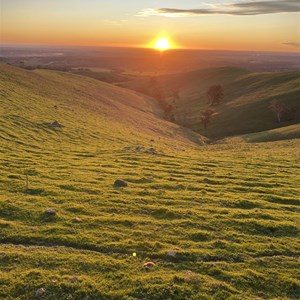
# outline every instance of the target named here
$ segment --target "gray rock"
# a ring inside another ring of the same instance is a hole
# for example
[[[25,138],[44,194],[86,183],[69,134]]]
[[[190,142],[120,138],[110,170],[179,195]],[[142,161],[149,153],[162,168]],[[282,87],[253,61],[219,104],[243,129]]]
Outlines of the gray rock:
[[[79,279],[75,276],[73,277],[69,280],[73,283],[77,282],[78,280]]]
[[[118,180],[115,180],[114,185],[116,187],[127,187],[128,185],[129,184],[125,181],[120,179],[116,179]]]
[[[138,153],[139,152],[145,148],[141,146],[137,146],[135,149]]]
[[[155,263],[151,262],[145,262],[147,263],[143,263],[145,264],[143,265],[145,269],[149,269],[155,266]]]
[[[167,255],[174,257],[178,254],[176,252],[171,250],[167,250]]]
[[[144,152],[154,154],[156,153],[156,149],[152,147],[150,148],[149,148]]]
[[[56,216],[56,211],[54,209],[50,208],[46,208],[45,213],[45,214],[54,216],[55,214]]]
[[[57,121],[55,121],[51,123],[50,126],[50,127],[55,128],[59,128],[63,126]]]
[[[36,297],[40,297],[44,295],[46,291],[45,290],[44,288],[39,288],[38,290],[37,288],[35,295]]]

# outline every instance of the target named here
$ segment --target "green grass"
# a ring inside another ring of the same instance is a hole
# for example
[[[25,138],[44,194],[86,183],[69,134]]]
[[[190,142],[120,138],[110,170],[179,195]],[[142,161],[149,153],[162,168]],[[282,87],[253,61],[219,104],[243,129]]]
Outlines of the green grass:
[[[225,141],[230,143],[239,142],[267,142],[280,140],[291,139],[300,138],[300,124],[294,124],[296,125],[292,125],[265,131],[252,133],[225,139]]]
[[[168,101],[173,104],[175,117],[178,123],[182,122],[182,115],[185,115],[184,125],[204,135],[209,138],[216,139],[244,134],[269,130],[300,123],[300,106],[299,102],[300,88],[300,71],[295,71],[289,72],[255,73],[242,69],[230,67],[219,68],[206,69],[180,74],[159,76],[156,81],[158,86],[165,91],[166,95],[172,95],[172,90],[179,89],[180,95],[180,99],[175,101],[169,96]],[[223,87],[225,96],[221,105],[212,107],[215,112],[211,123],[205,131],[201,122],[201,113],[208,108],[206,92],[209,87],[220,83]],[[294,114],[292,120],[283,122],[279,125],[276,121],[276,117],[269,107],[273,99],[276,99],[287,106]],[[149,77],[145,79],[133,80],[122,84],[125,86],[132,89],[151,92],[153,88],[153,83]]]
[[[175,125],[165,122],[154,113],[157,109],[154,104],[131,92],[79,76],[49,71],[30,72],[1,65],[0,191],[0,299],[34,299],[36,290],[43,287],[46,291],[42,299],[122,299],[126,300],[205,299],[298,299],[300,294],[299,261],[299,208],[300,202],[299,175],[300,139],[257,144],[233,143],[198,147],[191,142],[197,136]],[[156,147],[157,155],[125,148],[129,146]],[[128,182],[127,188],[115,188],[113,184],[118,177]],[[63,128],[49,128],[48,123],[56,119],[63,124]],[[57,210],[55,216],[47,216],[44,212],[47,207]],[[147,261],[155,262],[155,266],[147,271],[142,266]],[[167,255],[169,249],[178,253],[175,257]],[[26,173],[30,181],[26,193]]]
[[[73,70],[70,72],[79,75],[88,77],[102,81],[104,81],[110,83],[117,83],[125,81],[132,80],[133,77],[128,75],[118,74],[117,72],[113,71],[94,71],[92,67],[92,69],[87,69],[81,69]]]

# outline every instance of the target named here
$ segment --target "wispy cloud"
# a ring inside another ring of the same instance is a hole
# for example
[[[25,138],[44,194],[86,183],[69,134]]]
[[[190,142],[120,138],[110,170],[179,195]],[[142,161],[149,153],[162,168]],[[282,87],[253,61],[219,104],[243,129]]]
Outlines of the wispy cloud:
[[[300,42],[285,42],[282,44],[293,47],[300,48]]]
[[[212,15],[216,14],[231,15],[243,16],[252,15],[269,14],[280,13],[287,13],[300,12],[300,0],[273,0],[269,1],[265,0],[263,1],[258,1],[238,2],[226,5],[222,4],[216,5],[212,7],[206,7],[198,9],[188,9],[166,8],[153,9],[149,8],[142,11],[137,15],[142,16],[154,16],[177,17],[191,16],[204,15]]]

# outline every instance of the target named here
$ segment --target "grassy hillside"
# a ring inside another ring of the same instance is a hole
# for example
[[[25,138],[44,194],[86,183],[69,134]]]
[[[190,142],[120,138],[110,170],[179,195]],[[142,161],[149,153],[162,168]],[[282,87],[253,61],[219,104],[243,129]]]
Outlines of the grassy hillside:
[[[24,137],[27,141],[29,133],[33,138],[33,143],[40,139],[52,143],[60,139],[56,131],[48,127],[55,119],[65,127],[60,133],[65,138],[73,144],[78,139],[87,143],[92,143],[101,139],[104,143],[113,140],[118,140],[117,147],[126,146],[128,142],[137,143],[146,141],[148,147],[153,139],[163,143],[172,143],[176,144],[182,142],[201,143],[202,139],[199,135],[189,130],[163,120],[161,111],[157,103],[148,97],[89,78],[68,73],[45,70],[29,71],[5,65],[0,65],[1,71],[1,112],[4,116],[1,121],[0,133],[6,140],[11,135],[20,134],[19,139]],[[20,132],[15,133],[16,125],[19,125]]]
[[[300,71],[275,73],[252,73],[246,70],[236,68],[226,67],[225,68],[207,69],[195,71],[183,74],[156,77],[156,85],[163,90],[168,97],[168,101],[173,104],[175,116],[179,122],[183,121],[186,126],[211,138],[221,138],[226,136],[230,136],[269,130],[294,124],[300,122]],[[209,87],[220,83],[224,89],[225,97],[221,105],[212,107],[215,112],[212,122],[208,129],[204,130],[200,120],[201,113],[208,108],[206,92]],[[293,113],[292,120],[278,124],[275,116],[269,107],[272,99],[276,99],[287,106]],[[146,79],[131,81],[124,85],[130,88],[151,93],[155,86],[150,78]],[[170,96],[173,89],[179,89],[180,95],[180,99],[175,101]]]
[[[242,142],[267,142],[280,140],[293,139],[300,138],[300,124],[294,124],[296,125],[292,125],[265,131],[237,136],[231,138],[227,138],[226,137],[225,142],[229,143]]]
[[[134,79],[134,77],[129,75],[120,74],[120,72],[112,70],[97,70],[92,69],[84,68],[78,68],[80,69],[75,69],[71,70],[71,74],[72,73],[79,75],[88,77],[102,81],[110,83],[118,83]]]
[[[298,299],[300,294],[299,253],[299,218],[300,206],[299,173],[300,139],[276,142],[252,144],[227,144],[196,147],[192,141],[201,138],[158,118],[160,112],[155,103],[146,97],[90,79],[70,74],[43,70],[32,72],[1,65],[0,103],[0,295],[1,299],[81,299],[140,300],[257,299]],[[118,178],[128,181],[128,187],[114,188],[114,181]],[[57,120],[64,126],[59,128],[48,127],[53,120]],[[136,146],[155,147],[156,153],[148,152]],[[154,266],[148,270],[143,267],[145,262],[154,262]],[[56,215],[45,214],[47,208],[55,209]],[[35,296],[37,291],[44,293],[39,297]],[[26,191],[26,176],[29,185]]]

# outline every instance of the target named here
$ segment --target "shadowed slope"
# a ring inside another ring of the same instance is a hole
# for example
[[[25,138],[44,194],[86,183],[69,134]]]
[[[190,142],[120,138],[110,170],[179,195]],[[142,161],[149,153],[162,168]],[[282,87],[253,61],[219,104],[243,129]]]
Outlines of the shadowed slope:
[[[300,122],[300,71],[273,73],[252,73],[246,70],[228,67],[213,69],[206,69],[180,74],[161,76],[156,79],[157,84],[169,96],[168,101],[173,104],[175,117],[180,121],[184,116],[184,125],[209,137],[214,138],[219,138],[230,136],[263,131],[294,124]],[[206,93],[209,87],[220,83],[223,87],[225,96],[224,99],[220,105],[211,107],[215,112],[212,121],[207,130],[204,130],[200,120],[201,113],[209,108]],[[276,99],[287,106],[293,113],[290,120],[277,124],[275,115],[269,108],[272,100]],[[130,88],[138,90],[140,88],[151,92],[151,81],[149,78],[137,81],[129,82],[125,85]],[[173,90],[177,89],[180,91],[180,98],[175,101],[170,96]]]

